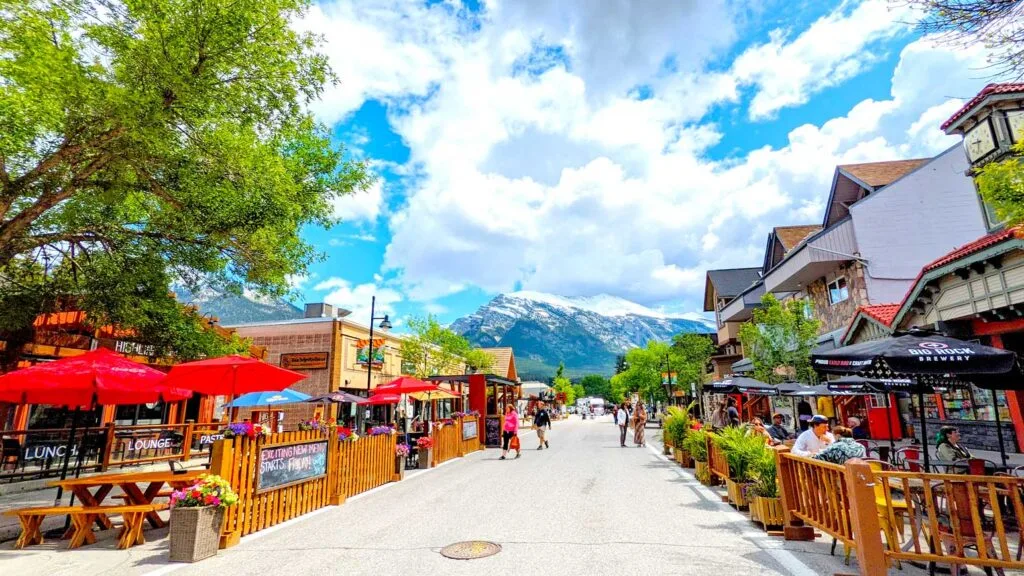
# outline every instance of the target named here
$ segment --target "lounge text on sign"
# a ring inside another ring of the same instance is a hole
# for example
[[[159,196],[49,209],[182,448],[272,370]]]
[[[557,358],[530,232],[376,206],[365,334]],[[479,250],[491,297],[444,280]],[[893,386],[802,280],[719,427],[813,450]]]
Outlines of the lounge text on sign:
[[[259,468],[257,482],[257,490],[265,490],[315,478],[325,475],[327,470],[327,449],[328,443],[324,441],[313,442],[263,448],[260,452]]]

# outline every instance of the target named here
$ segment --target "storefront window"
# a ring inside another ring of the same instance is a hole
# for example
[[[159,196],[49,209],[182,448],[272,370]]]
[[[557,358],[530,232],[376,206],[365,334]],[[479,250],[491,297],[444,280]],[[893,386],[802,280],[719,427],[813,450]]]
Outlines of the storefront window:
[[[63,407],[58,407],[46,405],[33,405],[30,412],[27,428],[31,430],[46,429],[55,429],[70,428],[74,417],[74,410]],[[91,411],[80,410],[78,418],[78,427],[94,427],[100,425],[101,415],[101,408],[98,407]]]
[[[941,394],[942,408],[946,419],[957,420],[970,420],[995,421],[995,409],[992,403],[992,392],[972,386],[969,388],[951,389]],[[935,395],[925,395],[925,414],[927,418],[937,419],[942,416]],[[1006,423],[1011,419],[1004,391],[996,391],[996,397],[1000,419]]]
[[[122,426],[137,425],[158,425],[163,423],[165,408],[164,402],[155,402],[157,403],[118,406],[115,411],[115,423]]]

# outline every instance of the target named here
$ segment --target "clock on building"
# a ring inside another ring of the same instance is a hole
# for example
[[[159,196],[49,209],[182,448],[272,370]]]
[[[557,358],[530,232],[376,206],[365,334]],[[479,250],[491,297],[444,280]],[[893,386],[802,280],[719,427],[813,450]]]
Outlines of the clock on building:
[[[1016,143],[1024,140],[1024,110],[1014,110],[1006,113],[1007,123],[1014,142]]]
[[[968,157],[972,163],[976,162],[997,148],[995,139],[990,122],[987,119],[979,123],[965,134],[964,139],[964,144]]]

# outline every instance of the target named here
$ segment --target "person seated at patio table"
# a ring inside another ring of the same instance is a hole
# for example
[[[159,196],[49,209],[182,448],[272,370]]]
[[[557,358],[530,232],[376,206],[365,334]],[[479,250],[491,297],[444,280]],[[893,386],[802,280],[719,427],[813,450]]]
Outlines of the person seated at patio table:
[[[959,444],[960,436],[959,430],[952,426],[944,426],[940,430],[937,436],[937,455],[940,460],[953,462],[971,459],[973,456],[967,449]]]
[[[792,448],[791,453],[798,456],[809,457],[815,455],[834,441],[834,438],[828,430],[828,420],[825,416],[819,415],[815,415],[808,422],[808,429],[800,434]]]
[[[754,436],[759,436],[764,437],[768,445],[774,445],[774,440],[768,432],[761,419],[762,418],[755,417],[750,422],[749,435]]]
[[[784,442],[789,438],[790,434],[783,425],[784,417],[781,413],[775,413],[772,418],[772,424],[766,428],[766,430],[772,439],[774,444],[780,444]]]
[[[833,443],[829,445],[813,456],[814,459],[842,465],[848,460],[852,458],[863,458],[867,455],[865,448],[854,440],[853,436],[853,432],[849,427],[836,426],[832,432],[836,439]]]
[[[853,437],[855,440],[866,439],[870,439],[870,434],[867,426],[866,421],[854,416],[852,416],[847,419],[847,425],[852,431]]]

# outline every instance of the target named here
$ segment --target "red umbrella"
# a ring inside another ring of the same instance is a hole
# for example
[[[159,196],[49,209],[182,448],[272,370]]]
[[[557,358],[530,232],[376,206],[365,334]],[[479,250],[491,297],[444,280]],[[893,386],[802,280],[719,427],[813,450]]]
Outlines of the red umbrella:
[[[152,403],[162,400],[170,402],[186,399],[192,394],[189,390],[173,386],[168,383],[166,374],[142,364],[127,359],[107,349],[101,348],[80,355],[46,363],[41,363],[0,376],[0,401],[16,403],[45,404],[91,408],[94,404],[107,405]]]
[[[382,405],[399,403],[401,399],[400,395],[385,393],[377,393],[370,397],[359,402],[357,404],[368,405]]]
[[[403,376],[386,384],[378,386],[373,390],[375,394],[380,394],[384,393],[391,394],[408,394],[418,392],[438,392],[443,391],[436,384],[425,382],[409,376]]]
[[[253,392],[280,391],[307,377],[307,375],[278,367],[254,358],[233,355],[174,365],[168,375],[168,383],[201,393],[212,395],[229,395],[233,398],[237,395]]]

